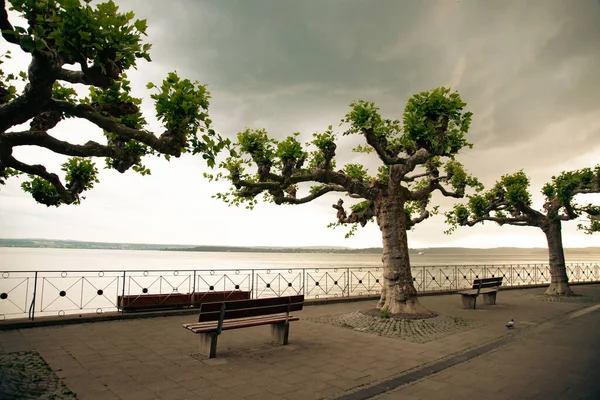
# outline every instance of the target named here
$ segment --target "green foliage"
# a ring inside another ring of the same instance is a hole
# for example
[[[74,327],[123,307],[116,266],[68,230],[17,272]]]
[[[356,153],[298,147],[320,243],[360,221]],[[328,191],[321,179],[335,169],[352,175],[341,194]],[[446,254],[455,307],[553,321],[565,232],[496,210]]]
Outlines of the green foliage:
[[[265,129],[257,130],[246,129],[245,131],[238,133],[237,138],[238,138],[238,142],[241,152],[249,154],[257,165],[269,165],[273,163],[273,159],[276,153],[275,146],[277,143],[274,139],[270,139]]]
[[[119,9],[112,0],[98,4],[94,7],[90,6],[91,0],[84,0],[83,4],[78,0],[9,0],[13,9],[19,12],[29,21],[36,21],[27,28],[15,27],[15,31],[21,36],[21,48],[27,52],[46,49],[53,50],[66,55],[71,62],[78,62],[82,60],[87,64],[99,66],[105,74],[110,64],[114,64],[118,70],[123,71],[136,66],[136,60],[142,58],[150,61],[149,50],[150,44],[141,44],[141,35],[146,35],[146,20],[133,20],[134,12],[118,13]]]
[[[54,99],[66,101],[73,103],[77,97],[77,92],[73,88],[67,87],[56,81],[53,85],[52,92],[52,96]]]
[[[364,166],[361,164],[352,163],[344,165],[344,169],[345,173],[351,178],[361,181],[365,181],[368,177],[368,172]]]
[[[381,310],[380,311],[380,318],[383,319],[390,319],[392,314],[387,309],[383,309]]]
[[[548,199],[555,198],[560,204],[565,205],[570,203],[577,192],[579,192],[593,189],[594,185],[598,185],[597,179],[600,177],[600,165],[593,168],[586,168],[579,170],[562,172],[559,176],[553,176],[551,182],[544,185],[542,192]]]
[[[73,190],[75,194],[71,204],[80,204],[81,199],[85,199],[78,194],[84,191],[92,189],[94,184],[98,182],[97,177],[98,171],[91,160],[79,157],[73,157],[63,164],[61,169],[66,173],[65,179],[66,183],[65,188],[69,190]],[[31,181],[23,182],[21,185],[24,191],[31,194],[35,200],[48,206],[60,206],[64,201],[61,196],[56,187],[50,182],[37,176],[29,175]]]
[[[379,108],[372,102],[359,100],[350,104],[351,110],[342,121],[342,123],[351,123],[350,128],[343,135],[356,134],[362,134],[366,131],[371,131],[377,136],[392,136],[400,133],[401,129],[399,120],[392,120],[382,118],[379,112]]]
[[[282,161],[287,160],[297,160],[308,157],[306,153],[303,149],[302,144],[296,139],[300,134],[295,132],[294,135],[287,138],[285,140],[278,143],[277,146],[276,156]]]
[[[327,225],[327,228],[336,229],[336,228],[341,226],[345,227],[350,226],[350,230],[345,233],[344,238],[348,239],[354,235],[357,231],[358,227],[358,223],[354,223],[348,224],[349,223],[332,222]]]
[[[17,88],[13,85],[9,83],[11,82],[21,80],[26,82],[27,76],[24,72],[21,72],[17,75],[10,73],[6,74],[0,67],[0,104],[3,104],[15,98],[17,93]],[[6,52],[0,55],[0,66],[5,62],[3,59],[11,59],[11,53],[8,49]]]
[[[312,144],[317,150],[310,153],[309,167],[310,169],[319,168],[323,168],[331,170],[336,167],[336,163],[333,159],[336,147],[336,136],[331,125],[330,125],[326,131],[322,133],[317,132],[313,134],[313,140],[308,145]]]
[[[22,189],[27,193],[30,193],[35,200],[39,202],[48,206],[53,205],[58,207],[61,203],[59,199],[58,192],[54,185],[42,178],[31,175],[28,176],[33,180],[24,182],[21,185]]]
[[[457,161],[453,160],[449,160],[444,166],[444,170],[449,178],[449,182],[454,189],[464,190],[466,186],[475,188],[477,192],[483,190],[483,185],[479,181],[479,180],[466,172],[463,165]]]
[[[21,172],[11,168],[5,168],[4,170],[0,172],[0,185],[5,185],[6,181],[9,177],[15,177],[20,176]]]
[[[464,136],[471,124],[472,112],[462,112],[466,104],[462,101],[458,92],[451,92],[448,88],[441,87],[431,91],[423,92],[413,96],[408,102],[403,115],[403,123],[405,134],[409,139],[407,143],[413,142],[419,147],[424,147],[435,155],[453,156],[465,146],[472,147],[466,140]]]
[[[370,154],[374,152],[374,150],[372,147],[364,145],[357,145],[356,147],[351,150],[354,152],[359,153]]]
[[[198,81],[193,82],[188,79],[181,79],[175,72],[171,72],[162,83],[158,93],[152,94],[151,98],[155,100],[156,114],[157,119],[165,124],[166,129],[184,138],[186,146],[183,150],[196,154],[200,153],[210,167],[214,166],[216,155],[223,149],[230,144],[230,140],[223,140],[210,126],[212,122],[208,116],[208,108],[210,95],[205,85],[200,85]],[[148,89],[157,88],[152,82],[147,85]]]
[[[442,87],[429,91],[425,91],[415,95],[409,100],[403,114],[402,126],[399,120],[383,119],[374,103],[360,100],[351,104],[351,110],[341,122],[350,124],[350,128],[344,134],[364,134],[371,132],[377,137],[385,138],[386,149],[395,154],[402,152],[413,155],[419,148],[424,148],[434,155],[447,156],[451,157],[458,153],[464,146],[473,147],[464,137],[471,125],[472,113],[462,111],[466,105],[461,99],[457,92],[451,92],[446,88]],[[365,147],[357,147],[354,151],[365,152]]]
[[[80,186],[82,191],[93,189],[94,183],[98,183],[97,175],[98,171],[91,159],[88,159],[80,157],[73,157],[63,164],[61,169],[65,172],[66,188],[69,189],[74,185]]]

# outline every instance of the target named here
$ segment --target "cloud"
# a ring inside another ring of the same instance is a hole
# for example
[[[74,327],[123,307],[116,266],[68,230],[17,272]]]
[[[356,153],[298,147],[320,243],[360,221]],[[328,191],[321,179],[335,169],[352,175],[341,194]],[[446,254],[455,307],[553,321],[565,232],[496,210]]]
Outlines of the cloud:
[[[119,0],[120,7],[148,20],[153,64],[143,64],[130,75],[136,95],[144,97],[144,110],[153,130],[160,132],[145,85],[147,81],[159,82],[168,71],[176,70],[182,75],[208,84],[212,94],[210,114],[218,131],[230,138],[247,127],[264,128],[278,139],[297,131],[307,141],[312,133],[339,123],[353,99],[375,100],[386,117],[399,118],[408,99],[413,93],[446,84],[459,91],[475,117],[468,137],[475,147],[460,154],[460,160],[488,186],[502,175],[523,169],[531,178],[535,201],[540,202],[539,188],[561,170],[591,166],[600,161],[600,73],[600,7],[597,1],[466,1],[442,0],[425,2],[392,0],[373,2],[357,0],[302,1],[280,0],[212,0],[171,2]],[[208,183],[201,177],[206,168],[200,159],[186,156],[168,163],[159,159],[147,160],[153,174],[148,177],[101,170],[101,181],[81,206],[47,210],[21,192],[16,178],[0,189],[0,237],[38,236],[94,240],[256,245],[345,245],[359,247],[378,246],[382,243],[376,224],[360,230],[355,238],[346,241],[340,231],[325,228],[334,218],[335,194],[304,206],[259,205],[253,212],[227,207],[210,196],[222,187]],[[544,238],[534,230],[489,225],[460,229],[450,237],[443,235],[443,218],[437,216],[419,225],[409,236],[411,246],[545,245]],[[54,130],[62,138],[79,142],[102,138],[101,132],[84,121],[68,121]],[[17,155],[28,162],[42,162],[56,172],[64,159],[41,149],[18,149]],[[349,151],[361,138],[345,136],[338,146],[338,165],[363,159],[373,169],[378,163]],[[571,222],[565,226],[565,245],[574,246],[597,245],[597,238],[578,233]],[[452,206],[452,200],[437,195],[433,197],[444,209]]]

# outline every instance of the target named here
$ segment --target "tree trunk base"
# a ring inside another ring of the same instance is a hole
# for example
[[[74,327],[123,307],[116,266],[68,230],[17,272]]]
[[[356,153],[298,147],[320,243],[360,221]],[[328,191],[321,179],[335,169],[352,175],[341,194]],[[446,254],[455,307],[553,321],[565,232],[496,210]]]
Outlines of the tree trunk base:
[[[427,309],[421,305],[417,298],[410,299],[406,301],[400,301],[389,297],[381,300],[377,306],[380,311],[386,312],[394,316],[402,316],[404,315],[408,316],[412,315],[425,318],[437,315],[436,313]]]
[[[552,282],[547,289],[545,293],[545,295],[552,296],[567,296],[574,295],[574,293],[571,289],[568,283],[569,282]]]

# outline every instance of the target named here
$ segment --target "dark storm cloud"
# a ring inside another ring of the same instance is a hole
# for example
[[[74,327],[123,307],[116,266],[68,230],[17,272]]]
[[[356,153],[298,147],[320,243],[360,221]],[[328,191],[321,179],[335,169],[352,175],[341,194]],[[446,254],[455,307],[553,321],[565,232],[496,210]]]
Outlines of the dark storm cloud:
[[[237,116],[246,124],[262,121],[286,129],[304,120],[317,119],[326,114],[335,123],[352,99],[365,96],[379,102],[384,110],[399,117],[407,97],[415,92],[443,84],[454,84],[476,113],[472,140],[485,147],[510,146],[512,141],[539,135],[544,125],[574,113],[583,113],[597,108],[600,83],[600,7],[593,0],[559,1],[341,1],[247,1],[216,0],[212,1],[144,2],[137,13],[151,18],[151,26],[160,27],[160,35],[153,37],[158,52],[167,52],[172,63],[210,83],[217,102],[238,110]]]

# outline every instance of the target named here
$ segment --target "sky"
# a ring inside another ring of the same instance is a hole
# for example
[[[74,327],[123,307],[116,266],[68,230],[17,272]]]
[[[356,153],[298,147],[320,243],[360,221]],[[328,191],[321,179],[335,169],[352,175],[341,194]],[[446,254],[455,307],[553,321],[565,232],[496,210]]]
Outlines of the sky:
[[[461,152],[458,159],[489,188],[502,175],[523,170],[530,176],[535,207],[542,207],[541,187],[560,171],[595,166],[600,160],[600,0],[459,0],[416,1],[404,0],[252,0],[117,0],[122,11],[131,10],[148,21],[153,63],[140,62],[138,70],[128,72],[136,96],[144,98],[143,110],[153,132],[161,133],[145,83],[161,81],[170,70],[207,84],[212,95],[210,114],[218,133],[231,138],[246,128],[263,128],[279,140],[297,131],[305,141],[331,124],[336,126],[357,98],[376,102],[385,118],[400,118],[407,100],[412,94],[444,85],[458,91],[474,116],[467,138],[474,146]],[[119,242],[247,246],[320,246],[381,247],[381,233],[375,223],[359,229],[351,239],[344,239],[345,228],[330,229],[326,226],[336,218],[332,206],[341,195],[332,193],[306,205],[288,206],[260,203],[253,211],[232,207],[210,197],[228,188],[226,183],[210,183],[201,175],[208,170],[200,157],[184,156],[169,162],[156,158],[145,159],[153,174],[143,177],[130,170],[124,174],[102,168],[95,188],[87,193],[82,205],[51,208],[38,204],[20,189],[21,177],[0,188],[0,238],[43,238]],[[448,237],[442,215],[427,219],[408,234],[410,248],[450,246],[475,247],[546,247],[545,237],[539,228],[499,226],[493,223],[461,228]],[[104,139],[100,130],[87,121],[67,120],[50,132],[59,138],[77,143]],[[57,174],[65,158],[39,148],[17,148],[13,154],[23,162],[43,164]],[[564,247],[600,246],[600,236],[586,235],[576,229],[576,220],[563,225]],[[338,145],[337,165],[362,159],[349,151],[361,138],[342,137]],[[24,70],[30,59],[16,47],[9,68]],[[432,199],[445,212],[454,202],[437,194]],[[600,202],[599,195],[587,195],[581,202]],[[371,169],[378,165],[373,159],[365,159]],[[16,13],[10,13],[12,23],[18,25]]]

